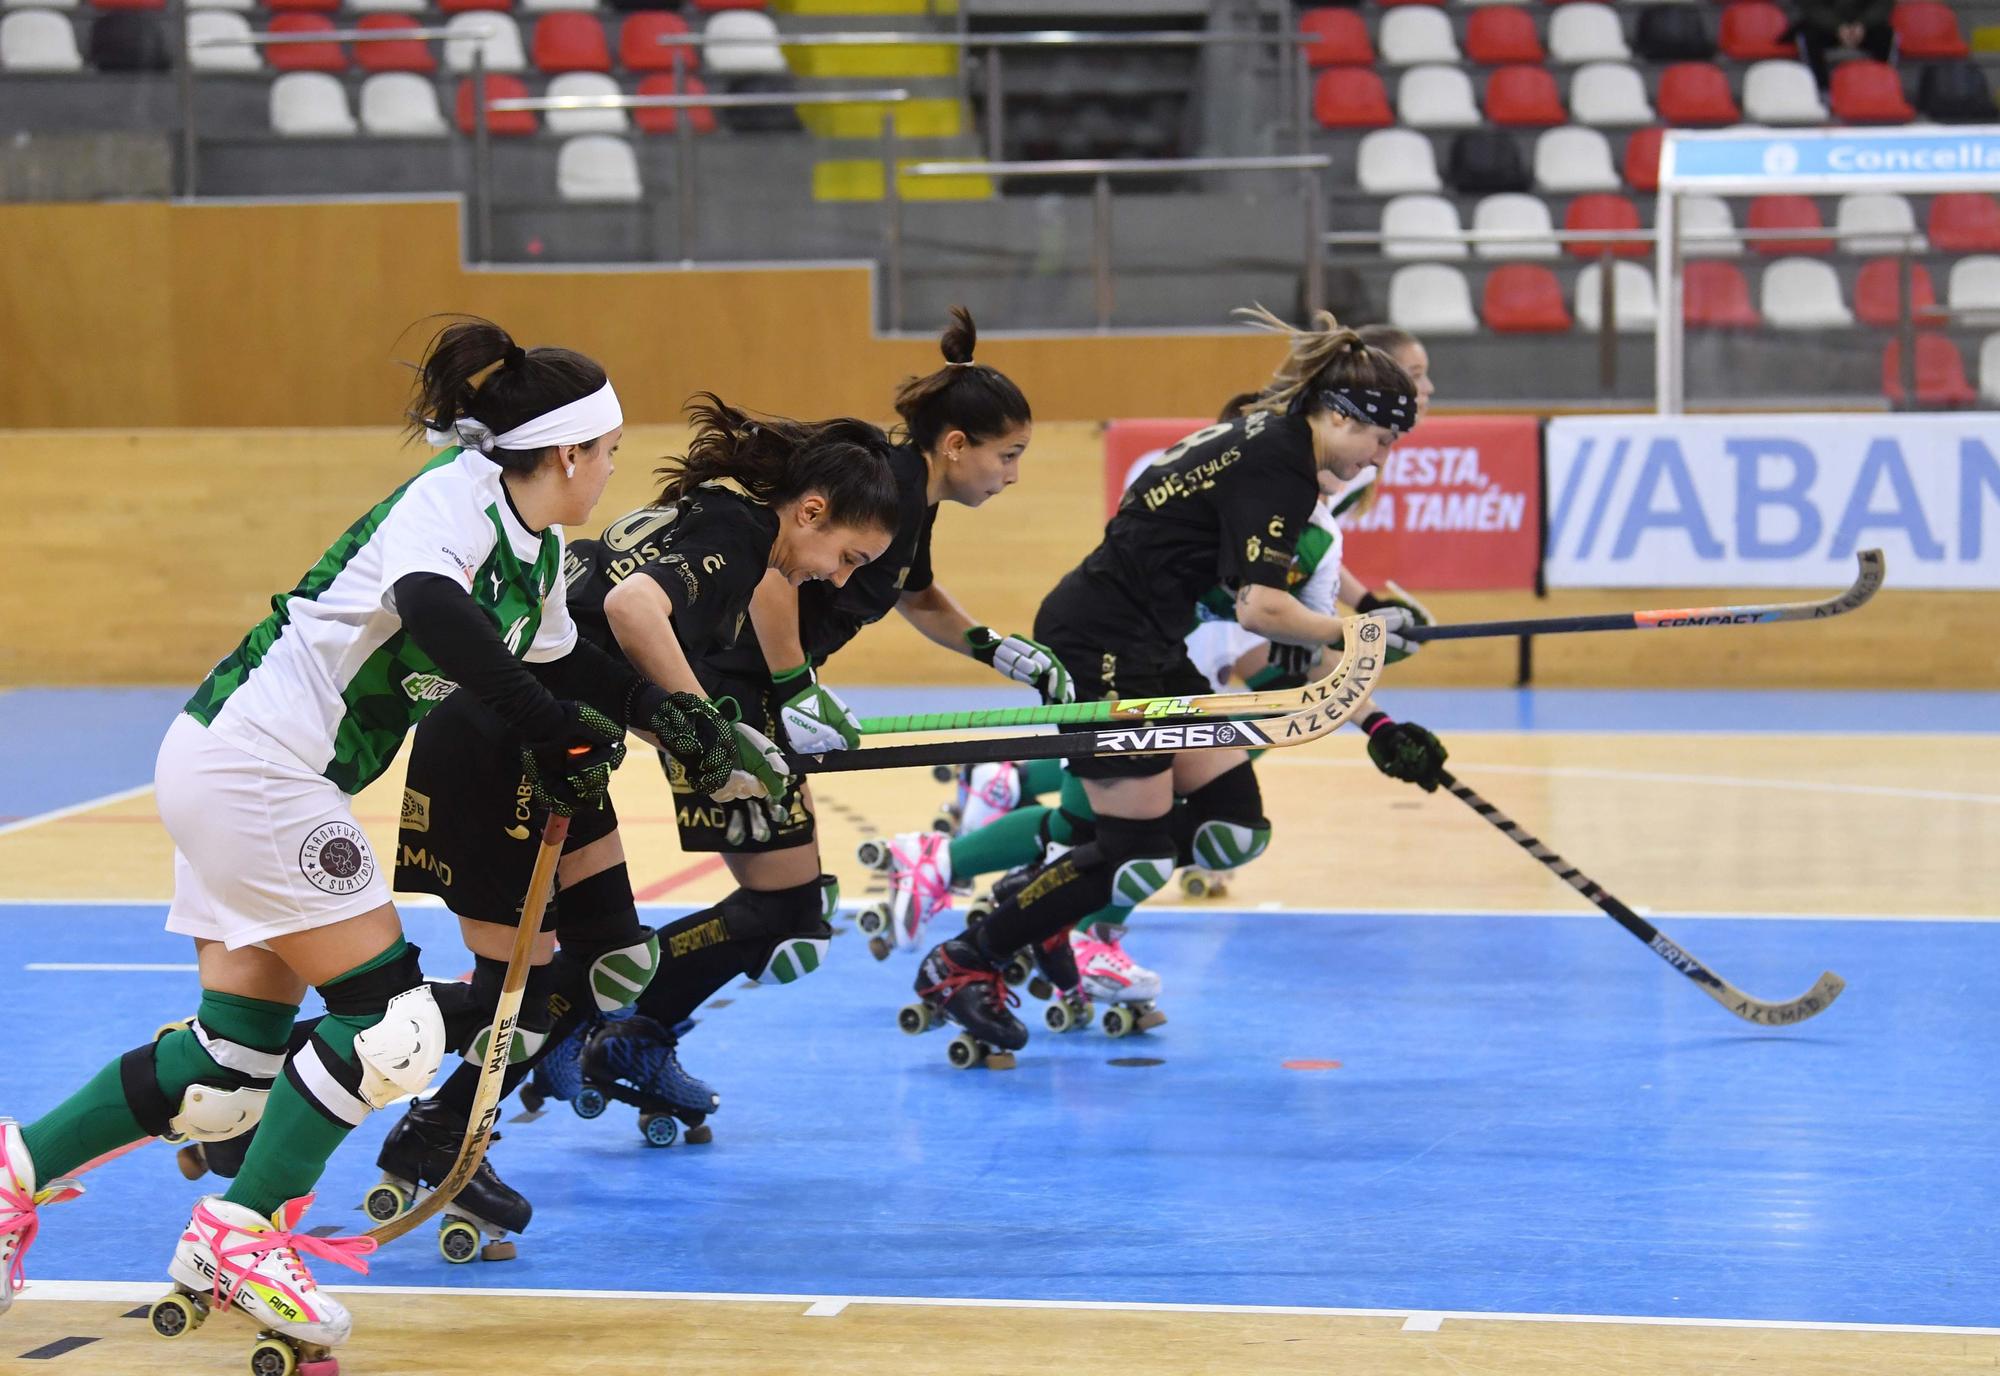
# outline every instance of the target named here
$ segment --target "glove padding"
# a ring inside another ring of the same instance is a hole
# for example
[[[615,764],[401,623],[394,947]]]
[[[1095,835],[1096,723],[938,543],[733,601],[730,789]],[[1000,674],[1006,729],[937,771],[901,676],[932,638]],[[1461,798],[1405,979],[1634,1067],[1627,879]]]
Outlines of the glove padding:
[[[1051,650],[1033,640],[1013,635],[1001,637],[986,627],[976,626],[964,632],[972,657],[1012,680],[1036,688],[1045,703],[1069,703],[1075,700],[1074,685],[1070,675]]]
[[[803,666],[772,677],[781,701],[779,718],[786,744],[797,754],[820,754],[860,746],[859,723],[840,696],[818,682],[809,656]]]
[[[1249,676],[1244,685],[1253,691],[1301,689],[1308,681],[1321,656],[1320,647],[1294,645],[1271,641],[1266,666]]]
[[[534,804],[566,818],[580,811],[602,809],[607,801],[611,773],[625,757],[624,730],[611,719],[587,704],[566,700],[558,703],[566,719],[564,731],[552,740],[527,745],[522,749],[523,771]]]
[[[732,720],[714,704],[694,693],[664,692],[644,708],[646,715],[637,724],[657,737],[666,753],[679,765],[692,791],[709,796],[727,783],[734,768],[735,754],[731,736]],[[732,715],[735,703],[729,702]]]
[[[1381,713],[1373,713],[1362,724],[1369,735],[1367,752],[1378,769],[1388,777],[1417,785],[1427,792],[1435,792],[1440,783],[1439,776],[1448,757],[1445,747],[1430,731],[1414,723],[1396,722]]]
[[[1378,611],[1391,613],[1385,620],[1385,664],[1394,664],[1415,654],[1422,648],[1422,642],[1411,640],[1398,633],[1415,626],[1430,626],[1436,624],[1435,618],[1422,604],[1392,581],[1383,583],[1388,595],[1382,596],[1372,591],[1364,593],[1355,606],[1362,615]]]
[[[788,813],[786,794],[793,776],[782,750],[761,732],[735,719],[736,706],[732,699],[723,699],[730,711],[734,763],[725,783],[710,794],[718,801],[726,803],[742,800],[760,801],[774,823],[783,823]]]

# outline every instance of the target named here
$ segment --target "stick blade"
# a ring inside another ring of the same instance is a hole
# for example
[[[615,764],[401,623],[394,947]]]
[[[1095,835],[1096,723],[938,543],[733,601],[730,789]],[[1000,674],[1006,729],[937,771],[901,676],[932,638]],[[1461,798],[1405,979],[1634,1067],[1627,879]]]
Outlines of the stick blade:
[[[1833,971],[1826,971],[1806,993],[1787,1003],[1769,1003],[1753,998],[1723,980],[1718,987],[1708,987],[1712,997],[1739,1018],[1761,1026],[1790,1026],[1806,1021],[1827,1010],[1846,988],[1846,981]]]

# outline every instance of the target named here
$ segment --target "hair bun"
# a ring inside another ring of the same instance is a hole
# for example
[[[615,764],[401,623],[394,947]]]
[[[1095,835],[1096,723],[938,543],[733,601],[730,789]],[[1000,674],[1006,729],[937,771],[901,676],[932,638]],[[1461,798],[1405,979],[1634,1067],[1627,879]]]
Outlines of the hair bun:
[[[510,344],[503,355],[501,362],[503,368],[516,368],[526,361],[527,353],[525,349],[515,344]]]

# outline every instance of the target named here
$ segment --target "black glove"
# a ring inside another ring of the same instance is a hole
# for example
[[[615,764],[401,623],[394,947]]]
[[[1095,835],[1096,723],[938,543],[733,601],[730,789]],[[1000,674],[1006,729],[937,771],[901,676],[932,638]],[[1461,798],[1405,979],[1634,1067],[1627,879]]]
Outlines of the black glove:
[[[1417,724],[1395,722],[1384,713],[1376,712],[1365,719],[1361,726],[1369,733],[1368,754],[1378,769],[1388,777],[1417,785],[1427,792],[1435,792],[1440,782],[1439,776],[1447,759],[1447,750],[1431,732]]]
[[[691,693],[658,691],[637,705],[635,725],[657,736],[667,754],[680,766],[690,787],[699,795],[711,795],[726,785],[737,762],[735,735],[730,718],[718,709],[718,704]],[[733,715],[735,705],[731,699],[722,699]]]
[[[1320,652],[1318,647],[1271,642],[1265,667],[1250,675],[1244,685],[1253,691],[1301,689],[1307,682],[1315,661]]]
[[[602,809],[608,799],[609,777],[625,756],[624,731],[608,717],[587,704],[566,700],[557,703],[565,717],[565,729],[553,739],[523,747],[523,771],[531,791],[532,801],[558,815],[571,816],[581,810]]]

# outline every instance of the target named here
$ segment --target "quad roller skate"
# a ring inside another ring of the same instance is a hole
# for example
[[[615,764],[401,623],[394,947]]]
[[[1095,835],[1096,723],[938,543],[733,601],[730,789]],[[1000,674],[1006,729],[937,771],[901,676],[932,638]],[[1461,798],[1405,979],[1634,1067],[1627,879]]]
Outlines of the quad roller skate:
[[[960,1070],[982,1065],[990,1069],[1011,1069],[1016,1065],[1014,1053],[1027,1044],[1027,1029],[1008,1009],[1019,1000],[995,968],[984,959],[973,944],[959,937],[940,944],[923,958],[914,986],[920,1001],[903,1007],[898,1013],[898,1026],[914,1036],[951,1022],[964,1030],[947,1045],[947,1059]]]
[[[719,1108],[719,1096],[705,1083],[687,1074],[677,1059],[677,1037],[649,1017],[631,1013],[599,1022],[584,1044],[579,1065],[579,1084],[570,1100],[573,1111],[585,1119],[601,1116],[611,1099],[638,1107],[640,1131],[650,1145],[666,1148],[681,1138],[694,1145],[712,1141],[712,1130],[704,1120]]]
[[[1197,900],[1212,898],[1221,898],[1227,895],[1229,881],[1233,878],[1234,870],[1214,870],[1191,866],[1181,868],[1178,879],[1179,890],[1184,897]]]
[[[392,1128],[379,1152],[377,1166],[384,1172],[382,1181],[368,1192],[363,1207],[370,1219],[378,1223],[388,1223],[418,1203],[454,1169],[467,1125],[461,1117],[432,1101],[420,1101]],[[505,1235],[524,1232],[533,1214],[530,1202],[498,1178],[489,1158],[483,1158],[470,1180],[441,1212],[438,1243],[440,1253],[451,1263],[513,1260],[517,1247]],[[488,1142],[498,1142],[501,1136],[494,1132]]]
[[[1121,945],[1125,929],[1121,924],[1099,922],[1087,933],[1078,930],[1072,938],[1073,953],[1079,972],[1079,988],[1087,1000],[1081,1011],[1087,1021],[1089,1002],[1105,1004],[1099,1024],[1107,1035],[1118,1038],[1164,1025],[1168,1018],[1155,1005],[1162,989],[1158,973],[1134,963]]]
[[[953,894],[948,836],[935,831],[902,833],[886,841],[875,839],[862,842],[856,853],[861,862],[889,876],[891,898],[865,907],[856,915],[856,925],[868,939],[869,951],[879,960],[886,959],[892,951],[914,947],[924,925],[950,906]]]
[[[577,1025],[549,1047],[519,1091],[520,1101],[525,1111],[538,1114],[549,1100],[554,1100],[574,1104],[582,1087],[582,1060],[584,1048],[601,1019],[593,1015]]]
[[[1069,930],[1065,929],[1043,942],[1016,954],[1005,973],[1010,982],[1018,985],[1024,982],[1030,995],[1049,1004],[1044,1011],[1044,1023],[1052,1031],[1060,1033],[1087,1029],[1091,1020],[1091,999],[1084,990]]]
[[[933,829],[953,834],[977,831],[1019,807],[1022,795],[1021,771],[1018,763],[1002,761],[958,766],[955,775],[958,786],[956,798],[942,808],[933,824]]]
[[[23,1260],[39,1229],[39,1210],[49,1204],[75,1200],[84,1190],[73,1178],[60,1177],[38,1185],[35,1168],[20,1127],[12,1118],[0,1118],[0,1316],[13,1304],[17,1288],[25,1283]]]

